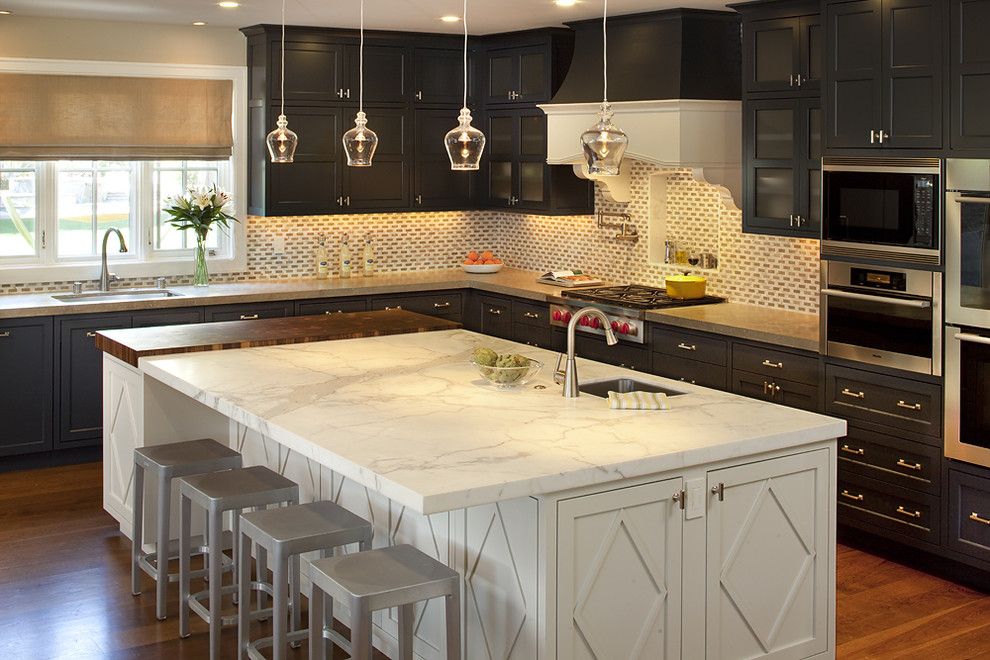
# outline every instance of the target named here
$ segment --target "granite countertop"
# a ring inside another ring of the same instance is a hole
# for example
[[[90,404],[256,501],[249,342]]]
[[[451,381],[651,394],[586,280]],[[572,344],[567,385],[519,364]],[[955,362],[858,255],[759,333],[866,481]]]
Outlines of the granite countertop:
[[[821,441],[845,434],[845,421],[645,374],[635,376],[685,393],[670,397],[670,411],[614,411],[603,398],[587,395],[566,399],[552,380],[552,369],[545,366],[538,377],[522,388],[499,391],[482,379],[467,361],[475,348],[485,344],[500,353],[519,352],[553,365],[553,352],[462,330],[441,331],[141,358],[139,366],[147,375],[303,455],[415,511],[426,514],[628,479]],[[628,370],[579,358],[580,380],[631,375]]]
[[[0,319],[22,317],[175,308],[204,305],[326,298],[397,293],[410,293],[462,288],[520,297],[541,302],[560,295],[562,288],[534,282],[541,272],[506,268],[495,274],[469,274],[458,268],[404,273],[380,273],[371,278],[355,277],[347,279],[332,278],[327,280],[307,279],[214,284],[207,287],[167,287],[182,296],[136,301],[58,302],[49,293],[0,295]],[[730,302],[716,305],[706,305],[647,312],[648,321],[818,352],[818,316],[814,315]]]

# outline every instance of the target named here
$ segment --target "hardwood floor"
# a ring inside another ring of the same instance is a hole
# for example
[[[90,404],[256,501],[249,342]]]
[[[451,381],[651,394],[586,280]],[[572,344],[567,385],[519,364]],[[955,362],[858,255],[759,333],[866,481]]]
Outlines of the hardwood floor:
[[[130,596],[129,541],[120,533],[114,520],[102,510],[102,464],[89,464],[0,474],[0,657],[4,660],[152,660],[200,660],[208,656],[207,624],[192,616],[192,636],[178,639],[176,589],[170,587],[169,618],[162,623],[156,620],[153,584],[146,576],[142,595]],[[837,571],[837,656],[842,659],[990,660],[990,596],[840,544]],[[236,636],[231,629],[224,629],[224,657],[236,658]],[[263,623],[256,623],[252,638],[268,635]],[[306,645],[288,655],[293,660],[306,658]]]

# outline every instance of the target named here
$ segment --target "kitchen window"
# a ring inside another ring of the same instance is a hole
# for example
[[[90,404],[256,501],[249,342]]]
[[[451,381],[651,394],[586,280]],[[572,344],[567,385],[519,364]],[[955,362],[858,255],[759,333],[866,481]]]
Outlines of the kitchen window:
[[[183,98],[197,98],[209,81],[229,81],[223,99],[231,99],[230,132],[234,147],[227,147],[228,158],[217,152],[195,156],[178,152],[125,155],[121,153],[48,155],[23,147],[0,159],[0,283],[92,281],[98,278],[103,236],[108,229],[117,228],[123,235],[129,251],[120,253],[115,236],[109,240],[107,254],[112,270],[124,279],[191,275],[195,236],[172,228],[161,208],[166,197],[185,193],[191,187],[215,184],[232,194],[234,215],[240,219],[228,229],[218,228],[209,234],[210,268],[214,273],[244,271],[246,264],[246,84],[244,67],[204,66],[111,62],[0,60],[0,74],[45,75],[62,76],[57,80],[81,81],[81,76],[96,76],[92,82],[134,79],[136,89],[160,79]],[[147,126],[168,126],[140,113],[138,123]],[[98,142],[114,148],[114,141]],[[63,134],[79,135],[67,129]],[[33,96],[23,98],[37,102]]]

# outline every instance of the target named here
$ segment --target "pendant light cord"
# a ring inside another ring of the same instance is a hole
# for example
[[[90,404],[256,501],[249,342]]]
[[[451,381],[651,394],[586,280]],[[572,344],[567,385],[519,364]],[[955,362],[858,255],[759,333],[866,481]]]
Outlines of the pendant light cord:
[[[285,0],[282,0],[281,43],[280,82],[280,116],[284,116],[284,63],[285,59],[284,55],[285,33]]]
[[[463,6],[462,19],[464,30],[464,41],[463,64],[463,107],[467,108],[467,92],[468,70],[468,58],[467,54],[468,40],[467,13],[467,0],[463,0]]]
[[[607,42],[606,21],[608,0],[604,0],[603,21],[603,82],[603,102],[607,104]]]
[[[359,58],[359,112],[363,112],[363,76],[364,42],[364,0],[361,0],[360,5],[360,35]]]

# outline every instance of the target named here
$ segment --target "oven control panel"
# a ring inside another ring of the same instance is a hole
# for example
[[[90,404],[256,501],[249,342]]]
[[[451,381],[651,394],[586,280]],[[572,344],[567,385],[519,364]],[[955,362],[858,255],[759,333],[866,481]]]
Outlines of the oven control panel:
[[[644,344],[645,334],[643,321],[633,316],[614,312],[606,309],[602,309],[608,319],[617,340]],[[573,314],[582,307],[553,303],[550,306],[550,325],[566,328]],[[585,316],[580,319],[577,331],[605,336],[605,331],[598,318]]]

